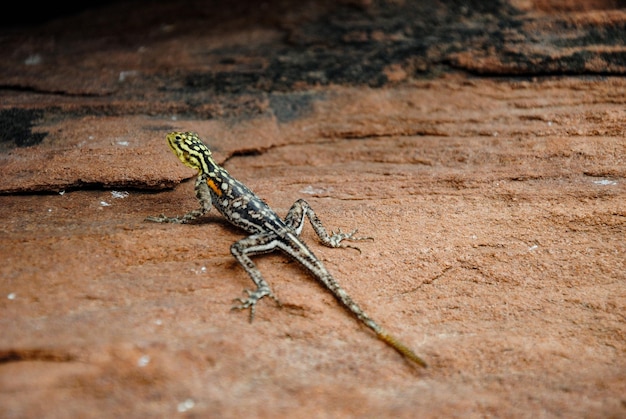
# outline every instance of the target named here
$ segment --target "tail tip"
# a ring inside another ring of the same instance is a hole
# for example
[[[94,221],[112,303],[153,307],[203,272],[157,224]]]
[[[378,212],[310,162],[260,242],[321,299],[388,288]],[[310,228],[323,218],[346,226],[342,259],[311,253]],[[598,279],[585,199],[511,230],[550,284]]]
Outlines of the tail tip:
[[[413,352],[410,348],[400,342],[396,338],[381,330],[378,334],[379,338],[388,344],[392,347],[399,353],[407,359],[415,363],[423,368],[428,368],[428,364],[419,356]]]

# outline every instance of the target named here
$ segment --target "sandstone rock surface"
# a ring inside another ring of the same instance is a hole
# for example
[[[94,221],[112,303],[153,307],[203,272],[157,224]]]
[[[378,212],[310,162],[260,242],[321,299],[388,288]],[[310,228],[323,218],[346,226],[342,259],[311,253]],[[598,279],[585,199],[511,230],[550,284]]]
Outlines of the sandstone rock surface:
[[[0,53],[0,261],[0,417],[426,417],[626,417],[626,91],[624,41],[626,14],[617,2],[466,2],[444,1],[427,6],[405,2],[276,2],[227,7],[219,2],[148,2],[114,3],[36,25],[3,29]],[[245,312],[230,311],[232,300],[252,283],[230,255],[229,246],[244,235],[214,213],[190,225],[158,225],[142,221],[151,214],[179,215],[196,207],[191,170],[183,167],[168,149],[163,136],[171,130],[199,131],[224,166],[284,215],[295,199],[306,197],[328,228],[358,229],[375,241],[359,243],[362,253],[320,246],[307,225],[302,236],[358,303],[430,363],[426,371],[411,366],[367,331],[300,267],[279,253],[254,258],[284,306],[263,300],[251,325]]]

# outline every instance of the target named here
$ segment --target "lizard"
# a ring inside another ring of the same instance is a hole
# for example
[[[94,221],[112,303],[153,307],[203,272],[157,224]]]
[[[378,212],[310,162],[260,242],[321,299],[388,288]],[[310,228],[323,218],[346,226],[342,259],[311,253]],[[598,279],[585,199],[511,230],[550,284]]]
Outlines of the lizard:
[[[233,177],[213,159],[211,151],[194,132],[172,132],[166,135],[168,146],[182,163],[198,172],[195,184],[195,195],[201,206],[179,217],[168,217],[164,215],[146,217],[146,221],[161,223],[188,223],[209,212],[213,206],[232,224],[251,234],[231,245],[231,253],[248,274],[256,286],[255,290],[246,289],[247,298],[237,298],[238,303],[233,309],[250,309],[250,322],[254,319],[256,303],[264,297],[269,297],[278,302],[265,279],[250,257],[257,254],[266,253],[276,250],[281,250],[302,265],[334,295],[337,300],[380,339],[407,359],[422,367],[427,367],[426,362],[408,347],[384,329],[361,309],[333,277],[300,237],[307,216],[322,244],[332,248],[345,247],[352,247],[341,242],[369,239],[368,237],[355,237],[357,229],[347,234],[340,231],[328,233],[311,207],[304,199],[299,199],[292,205],[285,218],[281,219],[269,205],[241,182]]]

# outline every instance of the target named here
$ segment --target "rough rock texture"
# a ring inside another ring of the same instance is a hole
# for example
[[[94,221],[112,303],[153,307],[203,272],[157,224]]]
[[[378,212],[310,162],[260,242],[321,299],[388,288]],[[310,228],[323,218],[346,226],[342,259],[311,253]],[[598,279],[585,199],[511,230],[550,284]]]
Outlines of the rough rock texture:
[[[620,1],[515,1],[509,2],[323,2],[148,2],[114,3],[29,26],[4,27],[0,35],[0,407],[0,417],[408,417],[626,417],[626,109],[625,12]],[[158,225],[142,221],[149,214],[179,215],[196,206],[190,172],[167,149],[163,136],[174,129],[199,131],[220,161],[283,215],[297,198],[306,197],[329,228],[358,229],[376,240],[360,243],[361,252],[323,248],[307,226],[302,236],[359,304],[430,363],[425,371],[408,364],[350,316],[303,270],[280,253],[254,258],[284,305],[262,300],[251,325],[245,313],[230,310],[231,303],[251,282],[229,253],[229,246],[243,234],[214,213],[191,225]]]

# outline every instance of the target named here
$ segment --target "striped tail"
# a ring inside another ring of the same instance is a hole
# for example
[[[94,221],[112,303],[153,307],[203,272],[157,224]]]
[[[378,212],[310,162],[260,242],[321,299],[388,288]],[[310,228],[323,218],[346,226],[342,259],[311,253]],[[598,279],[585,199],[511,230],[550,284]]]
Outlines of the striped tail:
[[[394,337],[381,328],[376,333],[379,339],[380,339],[389,345],[399,353],[403,356],[419,365],[424,368],[428,368],[426,362],[409,348]]]
[[[424,368],[428,367],[426,362],[405,345],[386,331],[366,314],[352,299],[343,288],[341,288],[337,282],[310,250],[307,252],[287,252],[299,261],[313,273],[319,281],[323,283],[332,293],[339,302],[350,311],[362,322],[376,334],[378,338],[387,344],[404,357]],[[297,243],[305,246],[299,239]]]
[[[353,314],[376,334],[378,338],[390,346],[403,356],[424,368],[428,368],[426,362],[403,343],[386,331],[366,314],[347,294],[336,282],[330,274],[328,274],[322,278],[323,281],[343,305],[350,310]]]

